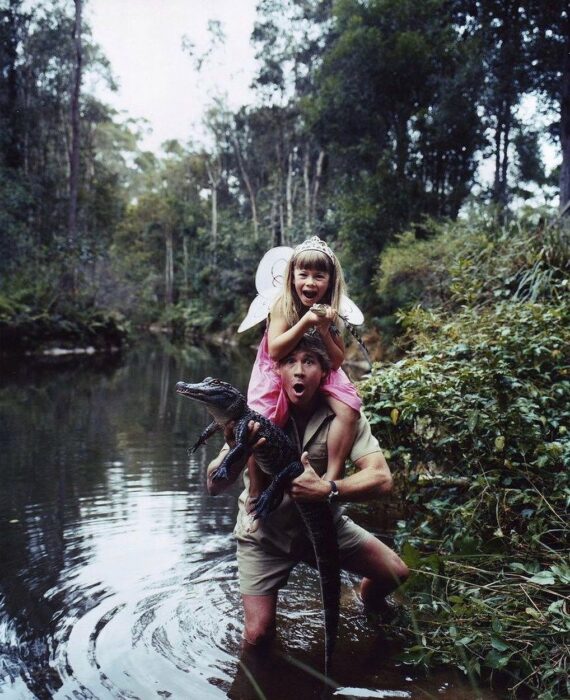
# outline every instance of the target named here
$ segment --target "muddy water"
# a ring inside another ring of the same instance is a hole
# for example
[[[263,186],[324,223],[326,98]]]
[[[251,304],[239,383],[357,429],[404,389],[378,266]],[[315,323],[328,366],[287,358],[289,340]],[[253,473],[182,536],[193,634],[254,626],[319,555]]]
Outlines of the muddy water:
[[[158,344],[137,348],[111,364],[90,359],[83,363],[53,367],[3,367],[0,371],[0,696],[10,698],[191,698],[321,698],[322,684],[310,671],[321,666],[323,654],[318,582],[312,570],[298,568],[280,599],[279,640],[266,659],[240,656],[241,616],[232,530],[236,512],[237,487],[215,499],[204,494],[204,467],[221,445],[219,438],[190,457],[187,451],[207,422],[204,410],[174,394],[177,380],[196,380],[211,374],[245,387],[252,357],[243,359],[193,350],[175,356]],[[450,670],[425,679],[396,661],[400,643],[395,635],[387,636],[362,614],[354,580],[343,578],[341,629],[335,662],[336,697],[497,698],[470,687]]]

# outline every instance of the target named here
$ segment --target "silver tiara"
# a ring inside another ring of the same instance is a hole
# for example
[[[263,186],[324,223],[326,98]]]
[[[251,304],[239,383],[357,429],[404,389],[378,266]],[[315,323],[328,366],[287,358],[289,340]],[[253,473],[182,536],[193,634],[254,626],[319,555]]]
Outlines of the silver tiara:
[[[330,258],[333,263],[335,262],[335,258],[334,254],[327,244],[317,236],[313,236],[296,246],[294,250],[294,255],[295,255],[306,250],[315,250],[324,253]]]

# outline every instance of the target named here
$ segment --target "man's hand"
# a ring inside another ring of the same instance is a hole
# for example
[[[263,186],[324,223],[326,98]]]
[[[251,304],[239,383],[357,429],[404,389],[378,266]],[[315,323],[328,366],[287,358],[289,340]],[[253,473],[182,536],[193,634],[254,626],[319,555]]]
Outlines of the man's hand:
[[[248,446],[252,452],[266,442],[266,438],[262,437],[256,440],[256,436],[260,428],[260,423],[250,420],[248,424]],[[231,449],[236,445],[235,438],[235,421],[230,421],[224,425],[224,437],[226,442]]]
[[[307,501],[326,501],[331,490],[328,481],[323,481],[314,470],[309,461],[308,452],[304,452],[301,456],[301,461],[305,471],[298,477],[292,481],[288,490],[290,495],[294,500]]]
[[[207,471],[207,490],[210,495],[216,495],[226,490],[238,477],[251,453],[266,442],[264,437],[257,439],[257,434],[260,428],[260,424],[251,420],[248,424],[248,432],[247,449],[231,466],[226,478],[220,479],[215,478],[222,463],[229,450],[235,447],[236,443],[235,438],[235,421],[230,421],[224,427],[224,436],[227,443],[221,450],[217,457],[212,460],[208,466]]]

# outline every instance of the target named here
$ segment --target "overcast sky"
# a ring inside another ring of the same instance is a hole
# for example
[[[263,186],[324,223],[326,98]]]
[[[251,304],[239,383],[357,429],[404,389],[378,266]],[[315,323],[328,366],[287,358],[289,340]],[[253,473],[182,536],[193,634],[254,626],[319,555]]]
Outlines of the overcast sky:
[[[253,100],[249,87],[255,71],[254,50],[250,43],[250,35],[253,28],[256,0],[88,0],[84,16],[91,26],[95,42],[101,46],[110,63],[119,84],[119,93],[112,93],[89,81],[84,87],[119,110],[125,110],[129,117],[147,119],[153,131],[144,140],[144,147],[156,151],[164,140],[175,138],[184,141],[200,139],[200,121],[206,107],[218,95],[227,95],[229,108],[235,109]],[[196,45],[198,52],[204,52],[209,45],[208,20],[220,20],[226,36],[225,45],[215,51],[200,72],[196,71],[193,59],[181,49],[184,34]]]

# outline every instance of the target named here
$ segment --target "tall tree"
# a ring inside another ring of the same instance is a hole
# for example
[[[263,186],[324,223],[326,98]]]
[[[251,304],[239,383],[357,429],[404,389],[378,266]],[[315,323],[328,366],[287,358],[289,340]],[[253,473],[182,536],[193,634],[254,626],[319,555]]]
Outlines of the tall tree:
[[[75,10],[75,16],[73,36],[74,54],[73,87],[71,91],[70,110],[71,140],[69,154],[69,205],[68,236],[73,268],[75,264],[77,241],[77,219],[78,197],[80,178],[80,102],[83,60],[82,35],[82,0],[74,0]],[[76,270],[72,268],[73,286],[76,286]]]
[[[481,142],[481,128],[477,112],[477,91],[481,83],[480,68],[472,60],[474,47],[452,24],[448,3],[443,0],[430,0],[420,3],[409,0],[373,0],[363,3],[353,0],[340,0],[335,6],[335,23],[317,80],[315,97],[307,101],[306,114],[318,142],[324,145],[330,155],[329,177],[336,185],[333,208],[345,249],[345,260],[349,274],[367,290],[377,267],[377,255],[387,240],[411,222],[420,220],[423,215],[455,216],[470,187],[476,167],[475,154]],[[373,303],[372,292],[364,292],[360,301]]]
[[[570,216],[570,10],[565,0],[553,0],[547,3],[539,0],[527,0],[530,27],[526,37],[530,43],[529,60],[526,67],[532,78],[532,88],[544,101],[544,111],[554,112],[556,117],[552,124],[551,132],[560,145],[561,161],[559,177],[560,211],[563,215]]]

